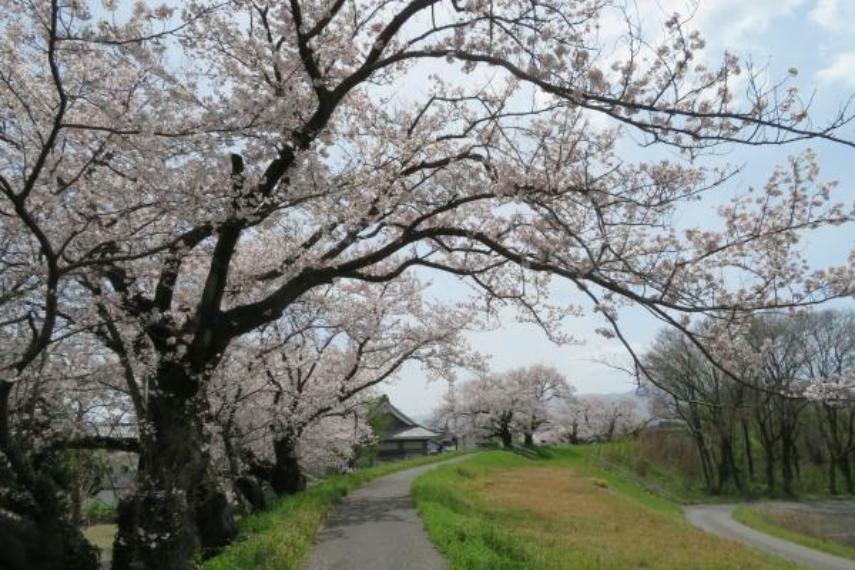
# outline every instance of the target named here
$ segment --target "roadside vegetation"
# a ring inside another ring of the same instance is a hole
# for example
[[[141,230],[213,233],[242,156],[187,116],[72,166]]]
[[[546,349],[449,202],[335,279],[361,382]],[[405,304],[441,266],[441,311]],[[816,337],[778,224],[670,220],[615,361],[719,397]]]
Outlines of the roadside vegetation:
[[[405,461],[391,462],[357,470],[349,474],[332,477],[299,493],[282,498],[270,509],[250,515],[240,521],[238,538],[223,552],[203,564],[204,570],[288,570],[298,568],[308,552],[330,508],[343,497],[365,484],[379,477],[402,470],[453,458],[466,452],[450,452]]]
[[[655,431],[642,431],[637,438],[591,445],[590,460],[603,468],[632,480],[649,491],[669,500],[687,504],[702,503],[729,502],[767,498],[787,497],[781,490],[771,492],[762,477],[748,475],[742,489],[730,484],[718,489],[709,489],[702,472],[702,466],[692,439],[685,429],[678,428]],[[793,496],[803,500],[829,497],[842,498],[852,498],[851,494],[840,490],[836,495],[829,495],[826,466],[805,461],[794,476],[793,487]],[[754,469],[765,465],[759,460]]]
[[[855,543],[846,544],[832,533],[825,532],[819,527],[827,525],[817,525],[810,516],[803,513],[783,513],[771,512],[760,507],[741,506],[734,509],[734,518],[740,522],[761,532],[817,550],[855,561]]]
[[[567,568],[570,560],[574,569],[597,568],[623,569],[650,568],[728,568],[761,569],[794,567],[787,562],[720,539],[691,527],[684,519],[679,505],[658,496],[619,475],[593,465],[591,448],[571,447],[528,451],[526,455],[505,451],[492,451],[479,454],[463,463],[441,467],[418,478],[413,487],[414,497],[430,538],[450,561],[452,570],[507,570]]]
[[[639,442],[622,455],[639,471],[650,460],[676,467],[680,476],[700,481],[708,494],[783,497],[855,494],[855,408],[847,381],[855,372],[855,312],[848,310],[828,310],[784,316],[775,314],[757,315],[740,329],[737,343],[721,342],[713,348],[713,360],[684,332],[663,329],[649,351],[640,360],[640,381],[651,402],[651,411],[656,418],[667,418],[669,431],[679,437],[662,438],[668,449]],[[718,322],[706,321],[696,326],[697,335],[714,335]]]

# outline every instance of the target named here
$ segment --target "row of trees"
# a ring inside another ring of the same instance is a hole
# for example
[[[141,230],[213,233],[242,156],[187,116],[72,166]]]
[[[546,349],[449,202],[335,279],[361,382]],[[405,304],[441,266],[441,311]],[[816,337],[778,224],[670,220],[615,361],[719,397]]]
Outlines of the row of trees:
[[[800,483],[808,485],[818,469],[829,493],[855,492],[855,392],[852,388],[855,375],[855,312],[832,310],[784,315],[766,315],[755,318],[730,340],[714,344],[714,357],[728,367],[718,366],[684,335],[669,331],[662,333],[643,361],[644,380],[657,401],[659,415],[681,419],[694,440],[707,489],[714,492],[733,490],[748,494],[756,485],[763,485],[769,494],[782,493],[790,497],[797,492]],[[706,325],[699,334],[714,334],[715,323]]]
[[[637,402],[631,398],[610,399],[600,396],[576,396],[575,390],[558,370],[550,366],[536,365],[499,373],[485,374],[452,389],[435,413],[436,420],[461,440],[472,445],[496,441],[507,447],[520,443],[532,446],[536,440],[541,443],[572,443],[608,441],[634,434],[644,425],[644,419],[637,409]]]
[[[198,0],[173,7],[145,2],[0,0],[0,457],[2,522],[33,536],[55,568],[92,568],[97,564],[69,513],[66,470],[53,450],[73,446],[131,448],[139,454],[137,491],[122,504],[114,567],[182,569],[228,542],[235,533],[212,437],[223,431],[226,462],[265,462],[253,438],[264,432],[278,487],[300,487],[289,457],[311,421],[335,413],[329,406],[352,395],[353,362],[370,364],[357,383],[369,385],[403,359],[454,360],[455,309],[424,308],[394,322],[392,337],[374,347],[370,315],[373,307],[382,307],[416,270],[432,270],[467,279],[478,291],[468,307],[491,313],[510,303],[557,340],[563,318],[583,312],[583,306],[550,306],[553,278],[569,283],[607,322],[602,334],[619,337],[617,307],[632,302],[686,332],[682,316],[725,313],[737,320],[758,309],[816,303],[853,293],[852,264],[806,272],[797,244],[800,233],[852,220],[851,207],[834,203],[834,185],[819,182],[813,155],[794,156],[757,195],[736,196],[720,210],[721,220],[684,231],[673,226],[679,206],[729,182],[731,170],[703,168],[678,158],[634,164],[617,155],[617,143],[628,130],[643,144],[670,147],[689,159],[721,144],[780,144],[814,138],[855,147],[841,131],[853,118],[845,107],[826,124],[816,125],[791,85],[765,83],[761,75],[729,54],[715,67],[699,63],[704,39],[679,17],[667,18],[663,37],[642,37],[632,15],[608,2],[408,0]],[[82,417],[75,401],[84,396],[90,417],[112,416],[126,401],[131,433],[63,441],[64,426]],[[628,22],[617,49],[606,49],[597,31],[602,20]],[[404,100],[389,99],[395,87],[417,78],[425,84]],[[253,407],[277,410],[278,422],[256,421]],[[306,411],[278,410],[305,395],[313,402]],[[323,370],[331,388],[309,388]],[[737,75],[746,92],[734,93]]]
[[[349,468],[376,440],[370,424],[376,385],[396,374],[406,364],[418,365],[435,377],[452,378],[458,368],[481,369],[481,359],[471,351],[461,333],[474,323],[468,311],[446,305],[440,310],[422,299],[420,282],[408,277],[377,284],[355,282],[309,294],[286,316],[230,347],[203,392],[205,450],[210,459],[206,483],[219,491],[200,525],[211,545],[226,545],[235,529],[233,520],[221,514],[236,507],[243,510],[265,508],[270,494],[292,494],[305,488],[307,472],[317,476]],[[9,421],[21,444],[27,446],[35,477],[54,485],[68,524],[66,542],[82,521],[81,506],[104,476],[104,464],[93,470],[91,463],[104,460],[103,451],[137,454],[140,467],[150,460],[140,442],[141,432],[151,429],[147,394],[153,389],[139,373],[144,353],[129,351],[131,329],[122,323],[106,319],[85,324],[77,321],[59,329],[63,334],[44,350],[32,374],[21,377],[13,386]],[[9,552],[20,554],[16,568],[59,566],[59,549],[43,548],[31,529],[9,521]],[[1,464],[4,496],[16,513],[32,514],[37,507],[6,464]],[[118,535],[114,552],[115,565],[131,564],[127,553],[142,540],[156,541],[170,531],[147,537]],[[81,541],[76,555],[84,564],[93,559],[93,552]],[[119,522],[131,515],[127,501],[120,505]],[[51,547],[63,543],[51,534]],[[141,474],[135,486],[145,484]]]

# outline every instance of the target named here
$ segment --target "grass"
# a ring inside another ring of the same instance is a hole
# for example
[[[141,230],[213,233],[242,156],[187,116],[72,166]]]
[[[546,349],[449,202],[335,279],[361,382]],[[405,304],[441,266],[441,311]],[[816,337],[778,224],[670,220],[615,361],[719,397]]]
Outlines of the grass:
[[[405,461],[384,463],[376,466],[358,470],[350,474],[332,477],[300,493],[280,499],[275,506],[268,510],[241,519],[238,539],[220,554],[206,561],[202,566],[206,570],[288,570],[298,568],[308,551],[330,508],[345,495],[373,479],[401,470],[452,458],[464,452],[452,452]]]
[[[101,554],[101,562],[109,562],[111,559],[112,548],[117,528],[117,524],[96,524],[83,528],[84,537],[94,546],[98,548]]]
[[[93,545],[103,550],[112,548],[112,543],[118,527],[114,524],[97,524],[84,528],[84,534],[87,540]]]
[[[855,561],[855,548],[817,536],[807,534],[803,515],[796,518],[794,514],[777,516],[749,506],[739,506],[734,511],[734,518],[740,522],[761,532],[810,548]]]
[[[591,445],[589,456],[591,462],[634,482],[647,490],[671,501],[685,504],[714,502],[717,497],[711,497],[704,488],[701,474],[695,472],[691,461],[686,458],[688,454],[683,441],[671,442],[660,447],[672,453],[661,456],[651,453],[646,449],[640,449],[641,443],[634,440]],[[687,451],[694,454],[693,448]]]
[[[542,451],[538,457],[531,458],[505,451],[492,451],[479,454],[462,463],[441,467],[417,478],[413,488],[415,498],[430,538],[450,561],[452,570],[637,569],[641,568],[748,569],[794,568],[790,563],[707,534],[690,526],[684,519],[680,506],[656,495],[617,474],[593,465],[589,449],[563,448]]]

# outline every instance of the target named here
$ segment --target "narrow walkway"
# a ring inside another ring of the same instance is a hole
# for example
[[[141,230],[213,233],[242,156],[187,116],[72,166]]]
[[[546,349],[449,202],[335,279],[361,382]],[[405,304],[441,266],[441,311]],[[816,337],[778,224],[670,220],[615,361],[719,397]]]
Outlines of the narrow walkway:
[[[806,567],[821,570],[855,570],[855,562],[818,551],[756,531],[736,521],[732,515],[735,505],[705,505],[685,507],[686,517],[690,523],[710,533],[726,538],[739,541],[759,549],[781,557]]]
[[[305,570],[444,570],[448,567],[446,561],[430,542],[416,511],[410,490],[413,480],[430,469],[465,459],[466,456],[403,471],[379,478],[351,494],[333,509],[318,537],[316,546]]]

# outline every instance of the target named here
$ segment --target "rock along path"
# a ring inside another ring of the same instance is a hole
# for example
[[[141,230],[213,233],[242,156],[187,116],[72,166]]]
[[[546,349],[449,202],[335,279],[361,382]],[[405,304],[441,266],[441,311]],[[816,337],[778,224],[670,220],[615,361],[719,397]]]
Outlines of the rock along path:
[[[756,531],[736,521],[732,515],[735,505],[704,505],[685,508],[686,516],[690,523],[710,533],[726,538],[739,541],[809,568],[825,570],[855,570],[855,562],[818,551]]]
[[[465,456],[394,473],[377,479],[344,498],[332,511],[317,538],[315,548],[305,568],[309,570],[444,570],[448,568],[447,562],[429,541],[415,507],[410,488],[415,478],[433,468],[462,460]]]

